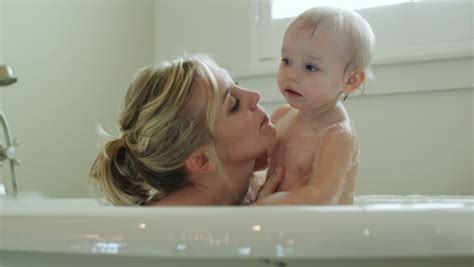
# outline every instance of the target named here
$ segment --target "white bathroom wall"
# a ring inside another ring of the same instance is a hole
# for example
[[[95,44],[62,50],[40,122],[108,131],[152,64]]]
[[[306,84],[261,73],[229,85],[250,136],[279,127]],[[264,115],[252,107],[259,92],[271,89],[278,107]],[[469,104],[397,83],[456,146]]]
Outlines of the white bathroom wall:
[[[18,167],[19,189],[39,191],[53,197],[73,197],[89,195],[89,169],[98,152],[97,143],[99,139],[95,131],[95,124],[100,123],[107,129],[113,131],[126,89],[135,71],[143,66],[153,62],[153,0],[3,0],[3,14],[1,22],[2,40],[1,44],[4,60],[14,67],[18,80],[14,86],[2,88],[3,108],[9,120],[13,136],[20,140],[17,158],[23,163]],[[2,179],[6,180],[10,177],[8,169],[5,165],[2,169]]]
[[[4,64],[3,61],[3,52],[2,54],[3,48],[2,50],[3,31],[1,30],[2,28],[2,15],[3,5],[2,1],[4,0],[0,0],[0,64]],[[2,106],[2,90],[0,90],[0,110]],[[1,176],[1,171],[0,174]]]
[[[351,115],[360,138],[361,161],[356,194],[474,194],[473,157],[473,102],[474,84],[473,80],[474,66],[473,53],[451,53],[454,58],[445,57],[428,61],[429,55],[423,55],[423,47],[418,47],[421,51],[417,57],[424,60],[419,62],[390,62],[390,54],[385,55],[388,60],[374,67],[376,81],[365,96],[354,96],[345,103]],[[155,61],[172,58],[184,48],[191,52],[200,51],[207,51],[214,55],[219,63],[230,70],[243,86],[260,91],[262,95],[262,103],[270,113],[275,107],[284,103],[276,88],[276,75],[267,69],[262,72],[255,71],[255,66],[249,65],[252,42],[250,35],[252,24],[252,0],[220,1],[213,0],[189,1],[170,1],[158,0],[156,5],[155,52]],[[390,34],[384,33],[385,38],[403,36],[411,28],[390,29]],[[460,36],[473,36],[472,27],[470,32],[461,31]],[[383,44],[391,44],[390,39],[378,40]]]
[[[224,67],[234,72],[238,70],[244,70],[249,68],[250,56],[250,38],[249,29],[251,17],[251,0],[201,0],[197,1],[185,0],[155,0],[155,61],[173,58],[184,53],[205,52],[212,56]]]
[[[3,0],[0,0],[0,64],[6,64],[4,63],[3,52],[3,29],[2,25],[3,17]],[[6,177],[4,178],[4,169],[6,168],[1,168],[0,171],[0,183],[4,184],[3,183],[4,179],[7,179]],[[2,99],[3,92],[3,88],[0,88],[0,110],[3,110]],[[3,140],[5,140],[1,134],[2,138],[0,139],[0,143],[7,143]],[[1,186],[0,184],[0,188],[4,188]]]

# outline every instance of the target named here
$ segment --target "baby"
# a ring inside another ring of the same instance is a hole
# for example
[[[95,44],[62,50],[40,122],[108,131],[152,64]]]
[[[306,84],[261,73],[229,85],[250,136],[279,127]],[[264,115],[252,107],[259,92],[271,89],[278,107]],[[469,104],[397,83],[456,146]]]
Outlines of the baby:
[[[326,7],[318,7],[307,10],[290,23],[284,35],[277,83],[280,91],[289,105],[282,106],[276,109],[271,119],[277,130],[277,142],[269,151],[270,164],[268,173],[274,173],[277,166],[283,166],[285,171],[283,178],[277,189],[278,193],[272,195],[272,203],[278,204],[275,199],[281,198],[284,204],[352,204],[357,171],[359,150],[356,133],[348,114],[340,100],[341,96],[346,96],[359,88],[370,75],[368,67],[372,57],[375,41],[373,32],[369,24],[357,13],[342,9]]]

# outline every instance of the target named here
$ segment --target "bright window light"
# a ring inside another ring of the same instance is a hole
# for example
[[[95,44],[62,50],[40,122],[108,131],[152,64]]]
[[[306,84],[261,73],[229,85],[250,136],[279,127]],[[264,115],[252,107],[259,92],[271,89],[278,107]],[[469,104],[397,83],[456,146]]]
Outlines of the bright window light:
[[[356,1],[352,0],[272,0],[272,20],[281,19],[285,18],[294,17],[301,13],[306,9],[318,6],[331,6],[354,10],[381,6],[394,5],[409,2],[418,2],[418,0],[360,0]]]

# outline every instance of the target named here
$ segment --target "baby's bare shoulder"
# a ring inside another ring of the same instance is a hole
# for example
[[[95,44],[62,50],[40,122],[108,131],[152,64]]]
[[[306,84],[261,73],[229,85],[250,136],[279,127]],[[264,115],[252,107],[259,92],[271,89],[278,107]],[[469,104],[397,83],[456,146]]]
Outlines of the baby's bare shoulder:
[[[279,107],[272,113],[271,118],[271,122],[274,123],[278,122],[281,119],[292,109],[289,105],[283,105]]]
[[[356,136],[354,130],[351,125],[347,123],[341,122],[342,123],[337,123],[330,126],[324,129],[323,136],[323,141],[326,142],[330,142],[353,141]]]

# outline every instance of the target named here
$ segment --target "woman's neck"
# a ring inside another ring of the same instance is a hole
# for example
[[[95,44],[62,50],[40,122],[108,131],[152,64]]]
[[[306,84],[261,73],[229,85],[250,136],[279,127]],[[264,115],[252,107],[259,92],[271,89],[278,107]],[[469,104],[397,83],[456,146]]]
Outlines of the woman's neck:
[[[222,168],[226,176],[222,176],[218,170],[213,171],[209,173],[196,175],[192,176],[190,184],[176,191],[171,193],[159,200],[150,202],[146,205],[184,205],[188,206],[205,205],[236,205],[240,204],[248,189],[250,177],[253,171],[253,161],[240,162],[242,163],[223,164]]]

